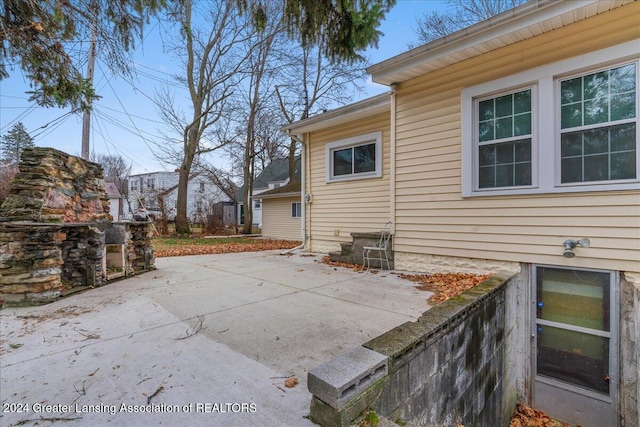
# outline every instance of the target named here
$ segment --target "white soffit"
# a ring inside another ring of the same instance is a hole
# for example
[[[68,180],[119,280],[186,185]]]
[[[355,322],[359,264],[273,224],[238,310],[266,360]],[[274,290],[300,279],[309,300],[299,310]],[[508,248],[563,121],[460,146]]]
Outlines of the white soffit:
[[[632,2],[636,0],[532,0],[518,7],[459,31],[396,56],[367,68],[367,72],[372,75],[372,80],[377,83],[388,85],[402,82],[456,63],[574,23]]]

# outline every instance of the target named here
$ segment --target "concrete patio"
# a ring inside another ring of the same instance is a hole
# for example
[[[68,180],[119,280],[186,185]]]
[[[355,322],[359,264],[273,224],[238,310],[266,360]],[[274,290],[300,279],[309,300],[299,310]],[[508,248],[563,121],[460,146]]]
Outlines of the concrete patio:
[[[318,262],[322,257],[299,253],[283,257],[276,251],[166,258],[155,260],[158,270],[75,295],[45,306],[3,309],[0,313],[0,403],[0,425],[53,425],[65,418],[64,425],[146,426],[150,425],[237,426],[313,426],[307,418],[311,396],[306,385],[308,370],[363,343],[404,322],[415,320],[429,307],[426,301],[430,293],[416,290],[411,282],[384,271],[377,274],[333,267]],[[292,389],[283,385],[286,378],[294,376],[300,383]]]

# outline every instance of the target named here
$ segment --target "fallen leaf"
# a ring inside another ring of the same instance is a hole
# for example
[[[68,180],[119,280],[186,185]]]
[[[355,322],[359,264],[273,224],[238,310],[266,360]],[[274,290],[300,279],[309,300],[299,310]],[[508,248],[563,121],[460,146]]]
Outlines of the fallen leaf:
[[[512,416],[509,427],[569,427],[569,425],[556,421],[541,411],[536,410],[521,403],[517,403],[516,407]]]
[[[492,275],[479,275],[468,273],[436,273],[434,274],[398,274],[399,277],[420,283],[416,288],[420,290],[430,291],[435,293],[427,300],[430,304],[435,305],[454,297],[484,281]]]
[[[299,245],[299,241],[261,239],[254,239],[249,243],[228,242],[224,243],[218,243],[214,241],[210,244],[203,244],[189,243],[189,239],[185,239],[185,241],[171,247],[163,246],[155,249],[155,258],[165,257],[228,253],[251,252],[282,249],[291,249]]]
[[[290,388],[294,388],[299,382],[297,378],[296,377],[292,377],[287,379],[286,379],[284,383],[285,387]]]

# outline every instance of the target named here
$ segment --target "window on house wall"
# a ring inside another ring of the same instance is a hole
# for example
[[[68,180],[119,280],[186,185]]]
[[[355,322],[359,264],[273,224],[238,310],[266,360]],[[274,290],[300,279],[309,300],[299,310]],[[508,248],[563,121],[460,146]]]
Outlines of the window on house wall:
[[[202,211],[203,206],[203,202],[201,201],[197,201],[196,203],[196,207],[197,213],[201,213]]]
[[[560,147],[561,169],[561,183],[573,183],[593,181],[605,181],[631,179],[636,178],[636,149],[637,117],[636,105],[637,75],[636,63],[632,63],[560,81],[561,129]]]
[[[382,142],[381,131],[333,142],[326,145],[326,178],[327,182],[359,179],[374,178],[382,176]]]
[[[257,200],[255,201],[254,202],[254,209],[258,209],[257,210],[261,209],[261,201]]]
[[[292,218],[301,218],[302,214],[301,209],[301,202],[293,202],[291,205],[291,214]]]
[[[200,182],[199,185],[200,185],[199,190],[200,192],[204,192],[205,190],[205,184],[204,182]]]
[[[630,42],[621,45],[565,60],[465,89],[462,93],[462,196],[543,193],[633,189],[640,183],[639,165],[638,104],[638,59],[622,61],[615,58],[638,56],[637,48]],[[608,65],[593,65],[594,58],[602,61]]]
[[[151,177],[147,179],[147,186],[150,190],[154,190],[155,188],[155,181],[153,177]]]
[[[528,186],[532,185],[532,114],[531,101],[532,93],[531,88],[511,93],[477,101],[477,115],[478,187],[482,189],[488,188]]]

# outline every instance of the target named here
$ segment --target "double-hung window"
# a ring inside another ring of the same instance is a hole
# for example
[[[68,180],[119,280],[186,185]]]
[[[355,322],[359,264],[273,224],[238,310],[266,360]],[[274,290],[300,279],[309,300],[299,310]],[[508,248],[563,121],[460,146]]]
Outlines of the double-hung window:
[[[326,182],[351,180],[358,179],[374,178],[382,176],[382,147],[381,132],[375,132],[370,134],[360,135],[352,138],[331,142],[326,145]]]
[[[635,42],[630,42],[549,64],[467,88],[462,91],[462,196],[500,195],[637,189],[640,182],[640,138],[638,127],[640,56]]]
[[[624,180],[636,178],[636,165],[637,113],[636,109],[637,89],[636,62],[560,81],[560,142],[561,184],[600,181]]]
[[[532,89],[527,89],[481,100],[477,104],[477,137],[478,185],[480,189],[527,186],[532,185],[532,102]]]

